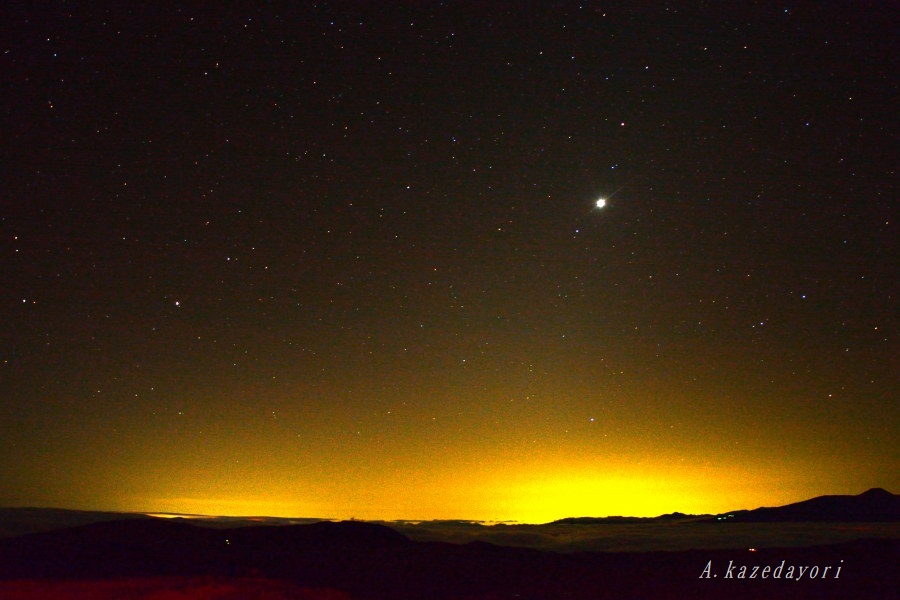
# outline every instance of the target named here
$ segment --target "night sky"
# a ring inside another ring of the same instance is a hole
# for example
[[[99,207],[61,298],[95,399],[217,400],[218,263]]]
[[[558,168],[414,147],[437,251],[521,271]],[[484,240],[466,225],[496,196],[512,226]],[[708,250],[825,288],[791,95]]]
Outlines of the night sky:
[[[236,4],[181,8],[53,1],[36,8],[4,9],[0,50],[2,204],[0,208],[0,505],[117,510],[380,519],[455,518],[543,522],[562,517],[714,512],[791,502],[822,494],[855,494],[876,486],[900,490],[897,195],[898,22],[888,3],[465,2]]]

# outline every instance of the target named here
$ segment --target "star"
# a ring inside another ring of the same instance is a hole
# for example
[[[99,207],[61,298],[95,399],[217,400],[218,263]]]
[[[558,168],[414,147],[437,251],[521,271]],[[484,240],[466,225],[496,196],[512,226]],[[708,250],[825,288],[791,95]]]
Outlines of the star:
[[[598,198],[595,205],[597,209],[601,209],[605,207],[606,205],[606,199],[604,198]]]

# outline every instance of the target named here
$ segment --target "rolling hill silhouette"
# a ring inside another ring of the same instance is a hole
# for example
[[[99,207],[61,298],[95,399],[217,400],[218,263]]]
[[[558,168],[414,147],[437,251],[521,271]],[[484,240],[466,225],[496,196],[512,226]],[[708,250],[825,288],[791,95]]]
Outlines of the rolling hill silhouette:
[[[639,552],[558,552],[496,545],[480,541],[458,544],[434,541],[413,541],[386,525],[354,521],[271,526],[211,527],[180,519],[131,519],[83,523],[79,526],[0,539],[0,597],[13,597],[10,592],[27,585],[30,591],[15,598],[65,597],[66,582],[79,586],[151,583],[178,587],[182,597],[192,597],[190,590],[209,598],[213,587],[243,590],[258,597],[381,599],[476,599],[729,598],[893,598],[900,583],[896,565],[900,556],[898,539],[865,539],[819,546]],[[856,496],[825,496],[778,508],[737,512],[731,520],[803,520],[874,521],[896,516],[897,497],[878,488]],[[702,579],[701,573],[710,560],[722,574],[729,561],[749,565],[817,565],[843,568],[841,578],[815,581]],[[122,587],[109,593],[98,591],[77,597],[117,598]],[[155,587],[152,594],[131,593],[130,597],[161,597]],[[201,577],[199,589],[182,582]]]
[[[0,597],[3,593],[3,581],[96,582],[142,580],[147,578],[202,577],[206,581],[281,581],[288,585],[339,591],[355,599],[462,598],[681,598],[685,597],[772,598],[886,598],[897,589],[898,540],[867,540],[807,548],[781,548],[629,553],[582,552],[566,554],[474,542],[461,545],[439,542],[413,542],[388,527],[361,522],[321,523],[306,525],[213,529],[171,520],[125,520],[100,523],[0,540]],[[745,564],[791,564],[844,565],[844,575],[840,579],[825,581],[728,582],[698,578],[708,560],[723,567],[731,560]]]

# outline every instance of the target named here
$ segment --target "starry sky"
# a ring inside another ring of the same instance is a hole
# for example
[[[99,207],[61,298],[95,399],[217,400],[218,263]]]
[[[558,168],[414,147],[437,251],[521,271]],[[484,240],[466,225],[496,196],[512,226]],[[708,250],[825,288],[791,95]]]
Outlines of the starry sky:
[[[897,78],[897,17],[878,3],[478,2],[365,3],[315,2],[187,5],[55,2],[4,9],[0,51],[2,146],[0,378],[0,505],[215,514],[382,519],[475,519],[544,522],[561,517],[715,512],[791,502],[822,494],[855,494],[875,486],[900,491],[898,417]]]

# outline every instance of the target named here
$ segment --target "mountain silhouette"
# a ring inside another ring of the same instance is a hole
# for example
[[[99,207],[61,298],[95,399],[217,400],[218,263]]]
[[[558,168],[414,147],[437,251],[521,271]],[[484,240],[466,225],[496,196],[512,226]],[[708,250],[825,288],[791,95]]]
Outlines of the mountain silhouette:
[[[57,529],[105,521],[129,519],[140,519],[149,520],[153,517],[138,513],[123,513],[52,508],[0,508],[0,537],[4,537]]]
[[[679,598],[891,598],[900,586],[900,542],[896,539],[864,539],[817,546],[611,552],[589,551],[558,552],[472,541],[460,544],[438,541],[413,541],[387,525],[358,521],[305,523],[289,525],[211,526],[187,519],[127,518],[98,520],[129,515],[76,513],[73,518],[84,525],[0,538],[0,598],[25,583],[40,591],[12,597],[59,597],[67,582],[80,585],[126,585],[149,581],[184,589],[186,578],[200,578],[200,594],[215,588],[214,583],[245,590],[272,589],[272,595],[252,597],[347,598],[354,600],[394,600],[466,598],[470,600],[528,599]],[[781,507],[722,514],[728,522],[862,521],[898,521],[898,497],[882,489],[873,489],[856,496],[823,496]],[[708,580],[698,577],[710,560],[720,572],[730,563],[776,566],[782,562],[799,565],[843,566],[841,578],[811,581],[728,582],[722,577]],[[40,509],[29,509],[22,513],[33,526],[40,525]],[[295,590],[333,590],[338,596],[316,596]],[[66,522],[64,513],[56,510],[48,513],[53,523]],[[571,519],[572,527],[591,527],[593,520]],[[657,519],[681,521],[683,515],[664,515]],[[277,595],[279,584],[296,591]],[[116,593],[80,597],[115,598]],[[40,585],[54,586],[52,595]]]
[[[741,510],[719,515],[712,520],[740,522],[900,522],[900,497],[881,488],[873,488],[858,495],[826,495],[779,507],[764,507],[751,510]]]
[[[112,582],[143,581],[149,578],[201,578],[205,582],[277,582],[309,589],[336,590],[354,600],[467,598],[473,600],[516,598],[530,599],[675,598],[699,597],[712,598],[842,598],[888,598],[900,584],[896,567],[900,546],[895,539],[874,539],[811,547],[640,552],[580,552],[566,553],[500,546],[478,541],[464,544],[441,542],[414,542],[386,526],[362,522],[329,522],[281,526],[255,526],[229,529],[205,527],[175,519],[131,520],[87,524],[72,528],[0,539],[0,598],[4,595],[4,586],[23,582]],[[790,564],[845,565],[845,577],[826,581],[806,582],[768,582],[765,588],[698,578],[709,560],[722,570],[731,560],[746,564]]]

